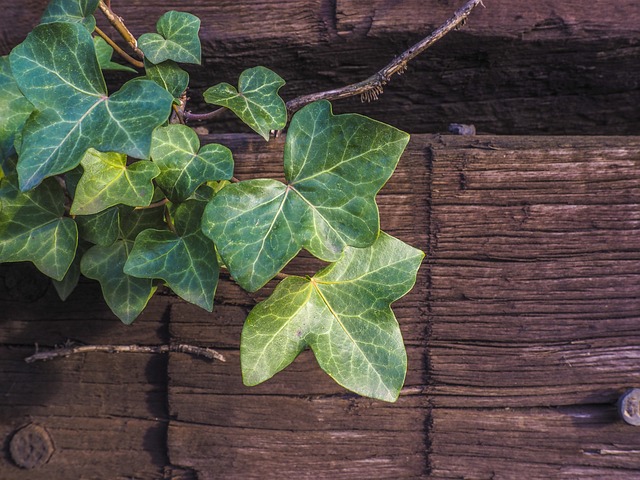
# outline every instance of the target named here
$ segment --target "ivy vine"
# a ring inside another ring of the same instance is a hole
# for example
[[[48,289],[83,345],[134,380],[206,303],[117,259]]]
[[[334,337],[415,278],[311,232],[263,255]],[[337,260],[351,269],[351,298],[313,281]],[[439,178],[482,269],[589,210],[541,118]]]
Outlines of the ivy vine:
[[[242,376],[247,386],[263,382],[287,366],[306,346],[312,349],[320,365],[338,383],[359,394],[393,402],[398,396],[406,374],[406,356],[400,329],[390,305],[413,287],[424,253],[381,231],[375,196],[391,176],[409,140],[409,135],[389,125],[355,114],[334,115],[325,95],[288,107],[278,93],[285,81],[262,65],[242,72],[236,86],[223,82],[204,91],[205,102],[229,110],[268,142],[271,132],[287,129],[283,163],[285,183],[273,179],[235,180],[232,151],[220,144],[201,145],[197,133],[183,123],[216,114],[191,114],[185,110],[185,92],[190,77],[180,64],[200,64],[199,18],[189,13],[169,11],[158,20],[155,31],[134,39],[106,1],[94,0],[51,0],[36,28],[0,62],[0,262],[29,261],[52,280],[63,301],[72,293],[81,274],[99,282],[108,307],[126,324],[133,322],[162,283],[183,299],[211,312],[220,270],[224,268],[241,287],[253,293],[275,277],[303,249],[331,265],[306,278],[286,276],[268,299],[255,306],[245,324],[241,339]],[[134,50],[130,55],[96,26],[94,14],[99,8]],[[108,92],[102,71],[111,68],[130,72],[133,77],[115,92]],[[113,62],[115,51],[131,65]]]

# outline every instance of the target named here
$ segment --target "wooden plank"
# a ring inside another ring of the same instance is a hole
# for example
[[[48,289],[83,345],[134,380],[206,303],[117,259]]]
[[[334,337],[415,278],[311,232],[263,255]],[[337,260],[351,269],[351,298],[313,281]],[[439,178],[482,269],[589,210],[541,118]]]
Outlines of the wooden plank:
[[[615,401],[624,387],[639,383],[640,296],[640,159],[637,139],[619,138],[526,139],[480,137],[474,140],[442,137],[433,144],[431,246],[429,263],[431,328],[430,347],[432,388],[435,405],[462,406],[494,406],[497,398],[503,406],[557,405]]]
[[[429,463],[433,478],[635,478],[640,467],[640,441],[634,429],[617,419],[614,403],[627,388],[640,384],[640,216],[640,159],[638,138],[474,138],[434,137],[431,143],[432,186],[429,259],[428,263],[430,331],[427,347],[430,369],[429,393],[432,402]]]
[[[441,434],[431,436],[431,478],[516,479],[546,480],[551,478],[582,479],[629,479],[637,478],[640,461],[640,446],[636,428],[625,424],[617,418],[615,406],[586,406],[520,409],[461,409],[435,408],[432,417],[432,430]]]
[[[634,0],[611,2],[596,0],[586,10],[578,0],[541,2],[495,0],[473,11],[467,26],[449,36],[409,67],[409,74],[390,83],[380,101],[362,105],[358,98],[337,103],[336,110],[369,114],[411,132],[444,132],[451,122],[474,123],[479,131],[500,134],[637,134],[640,125],[638,77],[640,73],[638,35],[640,12]],[[205,112],[201,93],[209,86],[222,81],[235,83],[241,70],[263,64],[277,71],[288,83],[281,93],[288,99],[304,94],[338,87],[366,78],[450,16],[464,1],[404,0],[400,2],[357,0],[300,0],[283,3],[272,0],[209,1],[204,0],[147,2],[137,0],[128,2],[114,2],[114,7],[136,35],[153,30],[156,18],[169,9],[190,11],[201,16],[204,68],[187,66],[192,78],[190,107]],[[30,0],[27,7],[23,4],[7,4],[0,22],[0,54],[7,54],[35,25],[48,0]],[[247,131],[230,115],[224,115],[207,125],[217,131]],[[127,75],[108,73],[108,79],[114,88],[126,79]],[[98,14],[100,25],[113,32]]]
[[[32,470],[19,469],[6,454],[0,457],[0,477],[9,480],[40,478],[63,480],[71,478],[136,478],[154,480],[162,477],[164,467],[167,463],[165,446],[166,430],[166,357],[140,354],[93,354],[79,355],[46,363],[26,364],[23,359],[32,352],[32,347],[12,347],[0,346],[0,437],[6,446],[17,430],[23,426],[34,423],[44,427],[50,435],[56,449],[47,464]]]

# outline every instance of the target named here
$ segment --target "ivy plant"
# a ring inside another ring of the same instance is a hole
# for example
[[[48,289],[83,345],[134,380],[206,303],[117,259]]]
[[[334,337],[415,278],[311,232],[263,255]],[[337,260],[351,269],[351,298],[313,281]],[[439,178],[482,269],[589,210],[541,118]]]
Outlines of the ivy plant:
[[[328,100],[310,102],[292,113],[278,93],[286,81],[263,65],[247,69],[234,84],[220,83],[204,91],[205,102],[229,110],[268,142],[273,132],[286,130],[283,164],[284,182],[268,178],[239,181],[234,178],[233,153],[224,145],[202,142],[194,130],[185,124],[184,94],[190,76],[179,64],[200,64],[199,18],[189,13],[170,11],[158,19],[155,30],[132,40],[123,24],[114,23],[139,59],[123,53],[130,66],[114,61],[112,54],[122,49],[97,27],[95,12],[100,8],[111,21],[109,3],[96,0],[51,0],[38,26],[0,62],[0,262],[29,261],[52,280],[62,300],[71,294],[81,274],[99,282],[108,307],[127,325],[135,320],[159,286],[165,285],[186,301],[211,312],[221,269],[250,293],[261,288],[276,277],[285,277],[272,293],[249,313],[241,337],[241,363],[244,382],[249,386],[263,382],[287,366],[307,346],[313,351],[321,368],[339,384],[359,394],[394,402],[405,379],[407,359],[399,326],[390,305],[411,290],[424,253],[381,231],[376,195],[392,175],[409,140],[409,135],[391,126],[357,114],[334,115]],[[306,277],[286,276],[282,269],[303,249],[330,265]],[[132,75],[117,91],[109,92],[102,71],[113,69]]]

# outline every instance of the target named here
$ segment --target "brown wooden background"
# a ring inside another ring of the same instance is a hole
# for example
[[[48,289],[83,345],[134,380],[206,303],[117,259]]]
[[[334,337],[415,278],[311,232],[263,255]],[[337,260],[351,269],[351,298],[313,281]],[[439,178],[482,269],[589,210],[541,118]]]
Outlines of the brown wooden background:
[[[265,385],[249,389],[241,385],[237,349],[243,317],[271,289],[252,296],[223,280],[213,315],[165,294],[156,295],[144,315],[128,328],[118,323],[99,299],[98,285],[85,281],[65,304],[58,301],[50,284],[26,264],[0,267],[0,436],[4,447],[0,462],[0,479],[134,478],[138,479],[369,478],[638,478],[640,474],[640,430],[618,421],[614,401],[629,387],[640,386],[640,138],[615,136],[640,134],[640,7],[635,0],[608,2],[485,0],[486,9],[476,9],[466,27],[438,44],[389,87],[378,103],[340,102],[335,110],[365,112],[415,134],[396,174],[378,197],[385,230],[428,252],[415,289],[395,305],[410,359],[406,386],[396,405],[372,401],[348,394],[320,372],[309,352]],[[272,0],[125,2],[112,3],[137,34],[147,31],[162,12],[174,8],[200,14],[206,68],[193,70],[192,108],[198,109],[203,87],[219,81],[234,81],[241,70],[259,63],[273,68],[290,81],[282,92],[286,98],[362,79],[449,16],[463,1],[317,0],[278,2]],[[48,347],[66,342],[157,344],[183,341],[224,350],[228,363],[211,363],[185,355],[89,354],[42,364],[24,364],[35,343]],[[283,138],[267,143],[253,135],[210,137],[234,149],[239,178],[252,178],[262,169],[279,177]],[[15,429],[32,422],[47,428],[57,449],[48,464],[34,471],[19,470],[9,459],[8,444]],[[20,4],[1,0],[0,53],[6,54],[35,24],[46,1],[28,0]],[[473,137],[440,136],[450,122],[474,123],[484,135]],[[308,273],[317,265],[303,257],[287,270]],[[213,132],[236,127],[229,115],[208,126]],[[109,82],[116,86],[124,77],[112,75]]]

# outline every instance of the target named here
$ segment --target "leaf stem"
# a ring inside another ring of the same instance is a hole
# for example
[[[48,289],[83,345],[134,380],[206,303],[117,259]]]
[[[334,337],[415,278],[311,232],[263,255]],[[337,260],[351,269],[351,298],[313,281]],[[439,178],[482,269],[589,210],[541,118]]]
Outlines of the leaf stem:
[[[204,121],[209,120],[219,115],[228,109],[225,107],[221,107],[217,109],[210,112],[198,114],[199,113],[193,113],[188,111],[184,112],[184,117],[185,121]]]
[[[29,363],[52,360],[61,357],[66,357],[75,354],[95,352],[114,353],[151,353],[156,354],[173,352],[186,353],[196,356],[200,356],[212,360],[226,361],[225,357],[214,349],[184,344],[177,344],[173,345],[153,345],[149,346],[133,345],[87,345],[59,348],[47,351],[39,352],[36,345],[36,353],[26,358],[25,362]]]
[[[109,22],[118,32],[122,37],[130,46],[138,57],[141,59],[145,58],[143,52],[138,48],[136,39],[126,26],[124,23],[122,18],[118,16],[111,10],[110,3],[105,0],[101,0],[99,4],[100,9]]]
[[[107,42],[114,50],[119,55],[128,62],[138,68],[144,68],[144,63],[132,57],[118,46],[109,36],[98,27],[96,26],[94,30],[97,34]]]
[[[290,116],[305,105],[320,100],[337,100],[357,95],[361,96],[362,101],[378,100],[379,95],[383,93],[383,88],[395,73],[402,74],[406,69],[408,63],[450,32],[464,23],[473,9],[479,5],[483,5],[482,0],[471,0],[458,10],[443,24],[429,35],[395,58],[385,67],[368,78],[362,81],[336,89],[300,96],[287,102],[287,109]]]
[[[151,205],[145,206],[141,206],[135,207],[134,211],[135,210],[141,210],[155,208],[163,206],[167,204],[169,200],[165,198],[161,200],[150,204]]]

